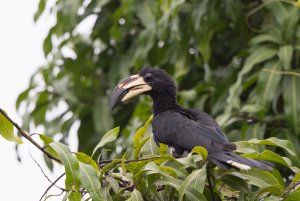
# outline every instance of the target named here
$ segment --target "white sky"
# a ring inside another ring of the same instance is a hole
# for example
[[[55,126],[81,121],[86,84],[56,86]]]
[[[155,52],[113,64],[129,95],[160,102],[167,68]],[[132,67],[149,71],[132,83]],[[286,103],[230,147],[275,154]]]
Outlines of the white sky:
[[[5,110],[14,120],[20,122],[20,119],[15,110],[15,101],[18,94],[25,89],[28,84],[30,76],[45,60],[43,55],[42,46],[42,42],[48,30],[51,25],[49,16],[45,16],[35,25],[33,21],[33,15],[37,8],[39,0],[20,0],[18,1],[2,1],[0,4],[0,107]],[[29,152],[33,155],[36,160],[41,164],[49,177],[54,180],[62,170],[57,170],[55,174],[50,173],[45,166],[42,157],[41,153],[25,140],[25,145],[20,146],[21,157],[23,161],[19,163],[16,158],[16,154],[14,148],[14,143],[6,141],[0,136],[0,158],[1,162],[0,169],[0,200],[9,200],[13,201],[20,200],[39,200],[44,191],[50,184],[43,175],[38,167],[29,156]],[[49,200],[60,200],[57,197]]]

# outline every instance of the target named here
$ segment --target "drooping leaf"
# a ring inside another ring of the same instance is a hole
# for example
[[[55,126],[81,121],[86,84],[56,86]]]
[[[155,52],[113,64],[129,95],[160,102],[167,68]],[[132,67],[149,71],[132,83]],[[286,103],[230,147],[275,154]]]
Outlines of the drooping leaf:
[[[7,140],[10,141],[14,142],[18,144],[22,144],[23,142],[21,138],[15,135],[14,134],[14,127],[12,123],[1,113],[0,114],[0,135]]]
[[[291,61],[293,53],[293,47],[290,45],[286,45],[281,47],[280,47],[278,52],[278,56],[281,63],[281,64],[285,70],[290,70],[291,66]]]
[[[300,77],[294,76],[285,76],[283,80],[283,88],[284,108],[284,112],[287,118],[288,122],[293,128],[295,133],[298,134],[300,133],[300,126],[299,128],[300,122],[300,106],[299,102],[300,98]]]
[[[66,177],[65,184],[66,188],[70,190],[79,190],[80,186],[80,180],[79,163],[75,156],[73,154],[66,145],[63,144],[58,142],[52,142],[52,143],[48,145],[50,146],[59,154],[60,158],[61,161],[65,168]]]
[[[120,127],[117,127],[109,131],[105,134],[97,145],[94,149],[92,155],[93,156],[98,149],[102,147],[106,144],[115,140],[118,136],[120,129]]]
[[[101,185],[98,178],[96,170],[91,166],[87,164],[83,163],[80,163],[80,172],[82,179],[81,181],[83,186],[87,189],[93,201],[102,201],[103,199],[101,193]]]

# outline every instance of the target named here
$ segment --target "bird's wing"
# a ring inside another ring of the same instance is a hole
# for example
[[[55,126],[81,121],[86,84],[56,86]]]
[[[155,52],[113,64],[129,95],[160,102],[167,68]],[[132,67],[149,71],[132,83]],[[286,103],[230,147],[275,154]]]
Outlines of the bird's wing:
[[[228,141],[227,137],[226,136],[221,130],[220,126],[217,123],[211,116],[204,112],[200,110],[192,109],[194,110],[183,109],[185,110],[181,110],[180,113],[192,120],[196,121],[199,125],[200,126],[205,128],[211,130],[217,135],[216,137],[223,141]]]
[[[165,143],[174,147],[182,148],[182,149],[190,151],[196,146],[201,146],[205,147],[208,151],[217,150],[233,150],[236,148],[234,144],[228,142],[227,138],[224,138],[222,133],[219,133],[219,129],[216,127],[202,125],[195,121],[190,119],[178,112],[165,112],[164,114],[154,120],[153,125],[153,129],[155,136],[159,142]]]

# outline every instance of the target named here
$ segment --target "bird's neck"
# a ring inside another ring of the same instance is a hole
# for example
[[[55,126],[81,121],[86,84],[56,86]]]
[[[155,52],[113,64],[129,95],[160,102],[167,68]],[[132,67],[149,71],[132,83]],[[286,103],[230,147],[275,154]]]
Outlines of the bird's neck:
[[[153,112],[154,116],[160,113],[170,110],[175,109],[180,107],[177,102],[176,98],[176,94],[170,94],[166,92],[162,92],[162,93],[151,94],[151,98],[153,99]]]

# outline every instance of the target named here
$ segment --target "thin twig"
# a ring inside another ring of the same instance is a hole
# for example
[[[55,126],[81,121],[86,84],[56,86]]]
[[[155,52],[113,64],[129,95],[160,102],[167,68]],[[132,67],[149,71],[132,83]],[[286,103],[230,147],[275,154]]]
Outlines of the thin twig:
[[[29,153],[30,156],[36,164],[40,169],[45,178],[51,183],[53,183],[46,174],[43,170],[41,166],[34,158],[30,152]],[[63,191],[67,191],[67,190],[56,185],[54,185],[54,186]]]
[[[49,153],[45,150],[44,150],[42,146],[41,146],[35,141],[33,139],[28,133],[21,129],[21,127],[15,122],[0,108],[0,112],[9,122],[13,124],[13,126],[17,129],[21,136],[22,136],[32,143],[32,144],[40,150],[47,156],[51,159],[55,160],[57,162],[61,163],[61,161],[57,158]]]
[[[58,177],[45,191],[41,197],[39,201],[42,201],[43,198],[52,187],[56,185],[55,184],[66,174],[64,173]]]
[[[160,158],[163,156],[155,156],[157,157],[152,157],[139,159],[127,160],[123,161],[125,163],[137,162],[149,160],[155,160]],[[114,160],[102,160],[98,162],[98,165],[101,167],[106,164],[110,163]],[[182,156],[177,155],[173,155],[174,158],[181,158]],[[119,164],[122,163],[122,162],[121,158],[119,162],[118,160],[115,164]]]

